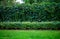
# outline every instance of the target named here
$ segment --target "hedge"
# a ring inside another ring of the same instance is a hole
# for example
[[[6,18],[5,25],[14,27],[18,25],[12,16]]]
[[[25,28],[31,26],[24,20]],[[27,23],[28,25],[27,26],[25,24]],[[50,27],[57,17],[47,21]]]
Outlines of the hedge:
[[[55,30],[60,29],[60,22],[0,22],[0,29],[28,29],[26,30],[31,29],[35,30],[36,28],[36,30],[39,29],[39,30],[42,29],[51,29]]]
[[[60,21],[59,17],[60,19],[60,7],[58,2],[58,4],[53,2],[54,3],[44,2],[43,2],[39,4],[31,4],[33,5],[29,4],[24,4],[17,6],[12,6],[8,7],[10,6],[3,7],[5,6],[0,6],[0,21],[33,21],[31,22],[36,21],[40,22],[43,21]]]
[[[36,3],[47,2],[54,2],[59,3],[60,1],[60,0],[31,0],[33,1],[29,0],[24,0],[26,4],[27,3],[31,4]]]

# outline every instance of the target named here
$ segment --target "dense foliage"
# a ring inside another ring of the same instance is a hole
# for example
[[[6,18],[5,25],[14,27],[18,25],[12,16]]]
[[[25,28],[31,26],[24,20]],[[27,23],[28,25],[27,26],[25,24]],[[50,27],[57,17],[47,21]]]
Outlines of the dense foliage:
[[[25,2],[25,4],[20,4],[13,2],[15,0],[11,1],[13,0],[0,0],[0,29],[11,29],[9,28],[14,29],[16,28],[21,29],[19,28],[24,29],[59,29],[60,27],[60,22],[51,22],[52,21],[60,21],[60,2],[59,4],[60,1],[58,0],[31,0],[33,1],[29,0],[24,0]],[[49,20],[50,22],[48,22]],[[42,21],[43,21],[43,22],[42,23]],[[45,21],[46,21],[46,22],[45,23]],[[27,22],[27,23],[26,24],[26,22]]]
[[[38,22],[43,21],[60,21],[59,17],[60,19],[60,4],[58,3],[56,3],[52,2],[54,3],[47,2],[43,2],[39,4],[31,4],[33,5],[29,4],[24,4],[17,6],[9,6],[11,7],[7,6],[6,7],[4,6],[0,6],[0,21],[40,21]]]
[[[55,30],[60,29],[60,22],[0,22],[0,29],[37,29],[35,30],[39,29],[37,30],[42,29],[51,29]]]
[[[15,0],[0,0],[0,7],[1,5],[4,6],[10,6],[15,5]]]
[[[60,0],[24,0],[26,4],[27,3],[31,4],[36,3],[47,2],[54,2],[59,3],[60,1]]]

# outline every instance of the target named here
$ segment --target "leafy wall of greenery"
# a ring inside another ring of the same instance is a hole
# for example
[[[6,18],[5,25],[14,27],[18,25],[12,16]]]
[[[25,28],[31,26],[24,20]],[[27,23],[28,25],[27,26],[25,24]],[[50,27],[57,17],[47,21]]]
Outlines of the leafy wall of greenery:
[[[28,29],[26,30],[30,29],[31,30],[32,29],[37,30],[41,29],[41,30],[45,29],[43,30],[47,29],[52,30],[60,30],[60,22],[56,21],[58,22],[0,22],[0,29],[24,29],[22,30]]]
[[[24,0],[26,4],[27,3],[31,4],[36,3],[47,2],[54,2],[59,3],[60,1],[60,0]]]
[[[43,2],[39,4],[24,4],[17,6],[10,6],[12,7],[6,6],[7,7],[3,6],[0,6],[0,21],[39,21],[37,22],[44,21],[60,21],[59,17],[60,19],[60,3],[56,3],[52,2],[54,3],[47,2]]]

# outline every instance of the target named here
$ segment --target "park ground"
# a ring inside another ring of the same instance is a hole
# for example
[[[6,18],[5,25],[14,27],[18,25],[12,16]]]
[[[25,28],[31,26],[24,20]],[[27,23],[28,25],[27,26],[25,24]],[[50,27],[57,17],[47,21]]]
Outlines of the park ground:
[[[60,31],[58,30],[0,30],[0,39],[60,39]]]

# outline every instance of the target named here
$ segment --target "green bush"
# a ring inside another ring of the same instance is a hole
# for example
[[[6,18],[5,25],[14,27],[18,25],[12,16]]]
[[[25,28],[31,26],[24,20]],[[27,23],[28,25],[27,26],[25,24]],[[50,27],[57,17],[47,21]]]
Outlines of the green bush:
[[[29,0],[24,0],[26,5],[27,3],[32,4],[37,3],[46,2],[59,2],[59,0],[31,0],[33,1]]]
[[[16,28],[23,29],[56,29],[60,28],[60,22],[1,22],[0,25],[0,27],[7,28],[12,28],[10,29],[15,28],[18,29]]]
[[[39,21],[37,22],[46,21],[60,21],[59,17],[60,19],[60,8],[59,3],[56,3],[52,2],[54,3],[47,2],[43,2],[39,4],[24,4],[17,6],[10,6],[12,7],[6,6],[7,7],[0,6],[0,21],[32,21],[30,22],[35,21]],[[2,13],[3,13],[3,14],[2,15]]]

